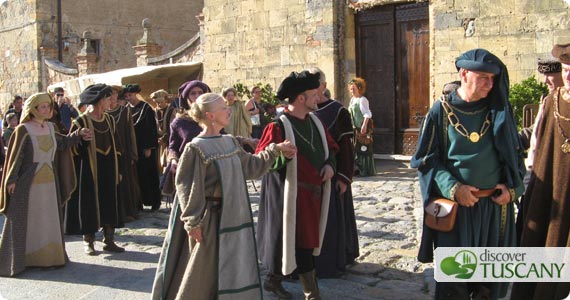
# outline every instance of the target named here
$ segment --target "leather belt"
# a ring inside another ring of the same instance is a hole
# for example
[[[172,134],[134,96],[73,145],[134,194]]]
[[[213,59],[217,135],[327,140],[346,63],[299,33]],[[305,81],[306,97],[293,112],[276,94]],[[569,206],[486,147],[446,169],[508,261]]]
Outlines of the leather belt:
[[[481,189],[478,191],[472,192],[473,195],[478,198],[483,198],[493,196],[497,190],[495,189]]]
[[[207,208],[213,213],[220,213],[222,207],[221,204],[222,198],[220,197],[205,197]]]

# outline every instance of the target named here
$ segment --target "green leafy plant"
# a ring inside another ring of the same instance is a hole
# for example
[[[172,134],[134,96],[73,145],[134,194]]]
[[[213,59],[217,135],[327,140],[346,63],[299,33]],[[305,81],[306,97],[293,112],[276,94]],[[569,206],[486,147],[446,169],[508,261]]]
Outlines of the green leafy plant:
[[[539,103],[542,96],[548,94],[548,88],[544,83],[538,82],[534,75],[519,83],[513,84],[510,89],[509,100],[512,104],[518,128],[521,129],[522,127],[523,107],[527,104],[532,104]]]
[[[280,102],[276,95],[273,91],[273,87],[269,84],[264,84],[259,82],[254,85],[260,87],[262,92],[261,101],[269,103],[276,106]],[[240,99],[245,100],[252,98],[251,92],[248,87],[241,83],[237,83],[232,86],[237,90],[237,95]]]
[[[237,83],[232,86],[236,89],[237,93],[237,95],[236,95],[239,99],[246,100],[250,98],[251,98],[251,93],[247,86],[241,83]]]

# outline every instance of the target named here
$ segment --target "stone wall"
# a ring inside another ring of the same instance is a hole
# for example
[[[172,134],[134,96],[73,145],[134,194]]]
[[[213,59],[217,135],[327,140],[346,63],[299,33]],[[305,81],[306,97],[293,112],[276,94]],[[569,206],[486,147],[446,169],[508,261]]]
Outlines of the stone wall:
[[[440,94],[443,84],[450,81],[459,79],[453,62],[455,58],[463,52],[473,48],[485,48],[499,57],[506,65],[509,71],[511,84],[518,83],[532,75],[536,75],[541,80],[536,68],[536,61],[537,57],[549,54],[556,38],[560,36],[570,36],[570,15],[568,6],[561,0],[548,0],[538,1],[532,0],[506,1],[484,0],[467,1],[438,0],[430,2],[431,76],[431,97],[433,98]],[[475,29],[473,36],[467,37],[463,23],[473,18]]]
[[[198,22],[195,17],[201,10],[203,4],[199,1],[174,0],[162,1],[159,6],[155,0],[101,0],[97,1],[87,0],[76,0],[72,5],[64,1],[62,9],[63,13],[63,37],[69,37],[67,47],[64,52],[63,62],[70,66],[76,66],[75,58],[82,45],[72,38],[77,36],[81,37],[84,31],[91,31],[93,39],[99,40],[99,71],[104,72],[136,66],[136,58],[132,48],[143,35],[142,20],[147,18],[151,21],[153,36],[157,44],[161,45],[163,53],[175,49],[192,37],[199,31]]]
[[[24,96],[28,96],[37,90],[39,82],[38,75],[38,45],[37,32],[38,28],[42,26],[42,22],[35,22],[35,1],[29,0],[27,1],[8,1],[0,6],[0,51],[0,107],[2,112],[6,111],[8,105],[16,94]]]
[[[152,0],[123,0],[119,1],[107,0],[77,0],[75,1],[62,1],[63,39],[64,37],[63,63],[72,68],[77,68],[76,56],[81,47],[81,38],[84,31],[91,31],[93,39],[99,39],[98,71],[103,72],[136,66],[135,52],[132,48],[143,35],[142,23],[143,18],[149,18],[153,25],[153,35],[157,43],[161,45],[163,53],[176,49],[195,35],[199,31],[198,20],[194,17],[202,11],[203,1],[172,0],[159,2]],[[0,5],[0,92],[1,108],[5,108],[6,103],[16,94],[29,95],[44,89],[49,84],[69,76],[54,74],[48,70],[40,72],[45,67],[41,62],[40,48],[50,57],[57,58],[57,0],[21,0],[19,1],[7,1]]]
[[[326,73],[329,86],[334,86],[334,53],[335,49],[333,0],[204,0],[205,35],[204,50],[204,79],[215,92],[220,92],[223,87],[227,87],[239,82],[249,87],[258,82],[269,83],[276,89],[284,77],[293,71],[300,71],[312,66],[318,66]]]

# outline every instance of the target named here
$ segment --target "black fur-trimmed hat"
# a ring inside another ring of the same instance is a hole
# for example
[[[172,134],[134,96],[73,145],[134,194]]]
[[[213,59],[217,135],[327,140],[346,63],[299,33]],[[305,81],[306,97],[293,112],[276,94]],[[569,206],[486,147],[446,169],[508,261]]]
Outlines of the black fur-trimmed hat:
[[[537,70],[542,74],[560,73],[562,69],[561,67],[561,63],[553,57],[549,57],[545,58],[538,58],[537,63]]]

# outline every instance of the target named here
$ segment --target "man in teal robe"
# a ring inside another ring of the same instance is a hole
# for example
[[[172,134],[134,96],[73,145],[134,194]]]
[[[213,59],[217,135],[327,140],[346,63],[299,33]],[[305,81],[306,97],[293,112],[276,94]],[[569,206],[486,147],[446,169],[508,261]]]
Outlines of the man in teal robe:
[[[433,197],[444,197],[458,202],[458,211],[454,229],[449,232],[438,232],[424,226],[418,259],[423,262],[433,261],[433,247],[507,247],[516,245],[515,217],[513,201],[522,194],[524,169],[522,148],[518,138],[511,105],[508,101],[509,82],[507,69],[498,57],[483,49],[475,49],[466,52],[456,59],[455,63],[461,79],[461,87],[435,102],[423,123],[417,151],[412,159],[412,167],[418,169],[424,205]],[[436,286],[436,299],[468,299],[480,297],[484,299],[495,299],[506,296],[508,284],[490,283],[485,284],[469,282],[454,283],[438,282]]]

